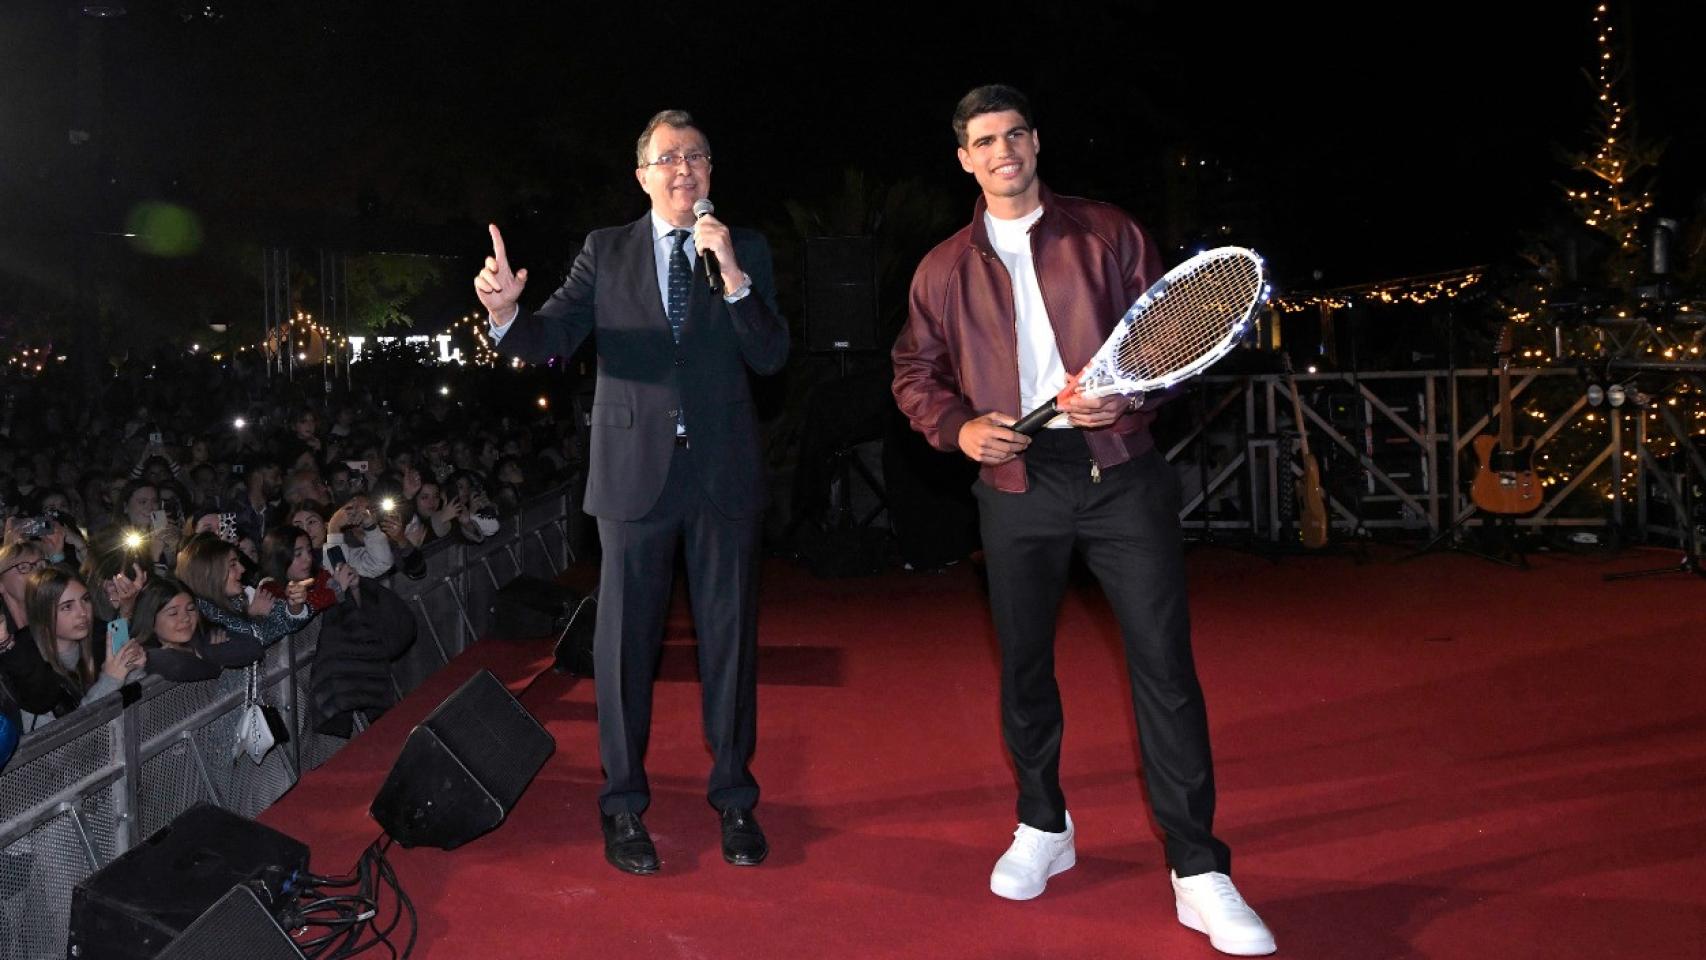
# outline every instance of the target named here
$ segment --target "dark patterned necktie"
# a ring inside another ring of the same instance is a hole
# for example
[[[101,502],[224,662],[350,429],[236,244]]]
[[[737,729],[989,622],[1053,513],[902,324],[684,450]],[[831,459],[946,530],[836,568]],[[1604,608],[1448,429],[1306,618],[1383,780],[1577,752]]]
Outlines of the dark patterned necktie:
[[[685,251],[684,246],[689,231],[682,229],[670,231],[669,235],[674,241],[674,246],[670,253],[668,268],[668,290],[666,310],[674,341],[679,346],[690,293],[692,273]],[[685,436],[685,424],[682,412],[678,409],[676,413],[676,433],[678,437]]]
[[[669,235],[675,242],[669,256],[668,271],[668,293],[666,307],[667,315],[675,342],[679,344],[689,298],[692,272],[684,247],[689,231],[682,229],[670,231]]]

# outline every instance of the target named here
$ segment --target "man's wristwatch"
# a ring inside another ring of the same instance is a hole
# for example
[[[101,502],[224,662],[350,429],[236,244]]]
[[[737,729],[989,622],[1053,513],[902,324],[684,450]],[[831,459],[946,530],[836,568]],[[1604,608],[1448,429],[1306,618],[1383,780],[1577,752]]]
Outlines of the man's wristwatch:
[[[1140,410],[1143,406],[1145,396],[1141,393],[1129,395],[1127,403],[1127,412],[1134,412]]]

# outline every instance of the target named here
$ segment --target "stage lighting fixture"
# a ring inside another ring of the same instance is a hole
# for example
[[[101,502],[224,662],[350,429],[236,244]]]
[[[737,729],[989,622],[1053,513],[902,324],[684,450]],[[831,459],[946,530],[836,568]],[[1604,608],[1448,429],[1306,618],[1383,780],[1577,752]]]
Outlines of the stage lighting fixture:
[[[1591,384],[1587,386],[1586,395],[1587,402],[1592,406],[1597,407],[1601,405],[1605,399],[1605,390],[1598,384]]]
[[[1627,395],[1624,387],[1620,384],[1614,384],[1606,389],[1606,397],[1610,405],[1614,408],[1621,407],[1627,399]]]
[[[242,417],[236,417],[233,421],[233,425],[235,429],[241,430],[246,427],[246,420]]]

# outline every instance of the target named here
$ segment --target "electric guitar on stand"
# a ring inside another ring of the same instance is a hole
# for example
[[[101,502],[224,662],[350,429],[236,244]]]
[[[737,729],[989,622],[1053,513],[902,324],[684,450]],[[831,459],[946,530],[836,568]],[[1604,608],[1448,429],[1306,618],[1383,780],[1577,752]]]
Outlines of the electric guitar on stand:
[[[1300,440],[1300,459],[1303,473],[1295,479],[1299,529],[1302,545],[1311,549],[1323,548],[1328,542],[1329,520],[1326,510],[1324,493],[1321,484],[1319,463],[1309,450],[1308,431],[1289,355],[1282,352],[1281,357],[1294,410],[1294,418]]]
[[[1511,359],[1512,327],[1507,323],[1501,331],[1496,350],[1499,356],[1499,400],[1496,413],[1499,423],[1498,435],[1484,434],[1475,439],[1473,445],[1480,464],[1471,489],[1471,500],[1482,510],[1492,514],[1517,515],[1530,513],[1540,506],[1543,498],[1541,485],[1533,467],[1534,437],[1524,437],[1520,443],[1515,443],[1509,371]]]

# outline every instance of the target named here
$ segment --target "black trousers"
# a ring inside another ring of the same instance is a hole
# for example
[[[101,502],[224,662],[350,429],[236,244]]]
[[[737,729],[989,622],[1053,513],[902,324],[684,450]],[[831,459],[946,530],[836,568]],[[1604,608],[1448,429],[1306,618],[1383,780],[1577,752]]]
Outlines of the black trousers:
[[[760,789],[748,766],[756,744],[756,626],[758,517],[730,519],[706,498],[695,474],[708,468],[701,453],[677,446],[660,499],[646,516],[632,521],[598,519],[603,554],[594,657],[601,758],[607,780],[598,800],[602,813],[643,812],[651,798],[643,761],[651,724],[653,687],[672,590],[676,548],[684,544],[688,587],[696,635],[701,685],[703,731],[714,757],[708,783],[708,800],[718,809],[756,806]]]
[[[1230,872],[1230,851],[1212,832],[1215,796],[1205,705],[1192,658],[1180,526],[1178,480],[1158,450],[1101,472],[1096,482],[1088,448],[1078,430],[1043,430],[1026,451],[1029,490],[1015,495],[977,484],[992,611],[1002,653],[1001,698],[1004,736],[1019,780],[1018,817],[1022,823],[1050,832],[1064,831],[1066,804],[1058,771],[1064,719],[1053,665],[1056,623],[1074,548],[1078,548],[1101,584],[1119,624],[1126,655],[1146,783],[1156,819],[1164,832],[1168,864],[1182,877],[1210,871]]]

